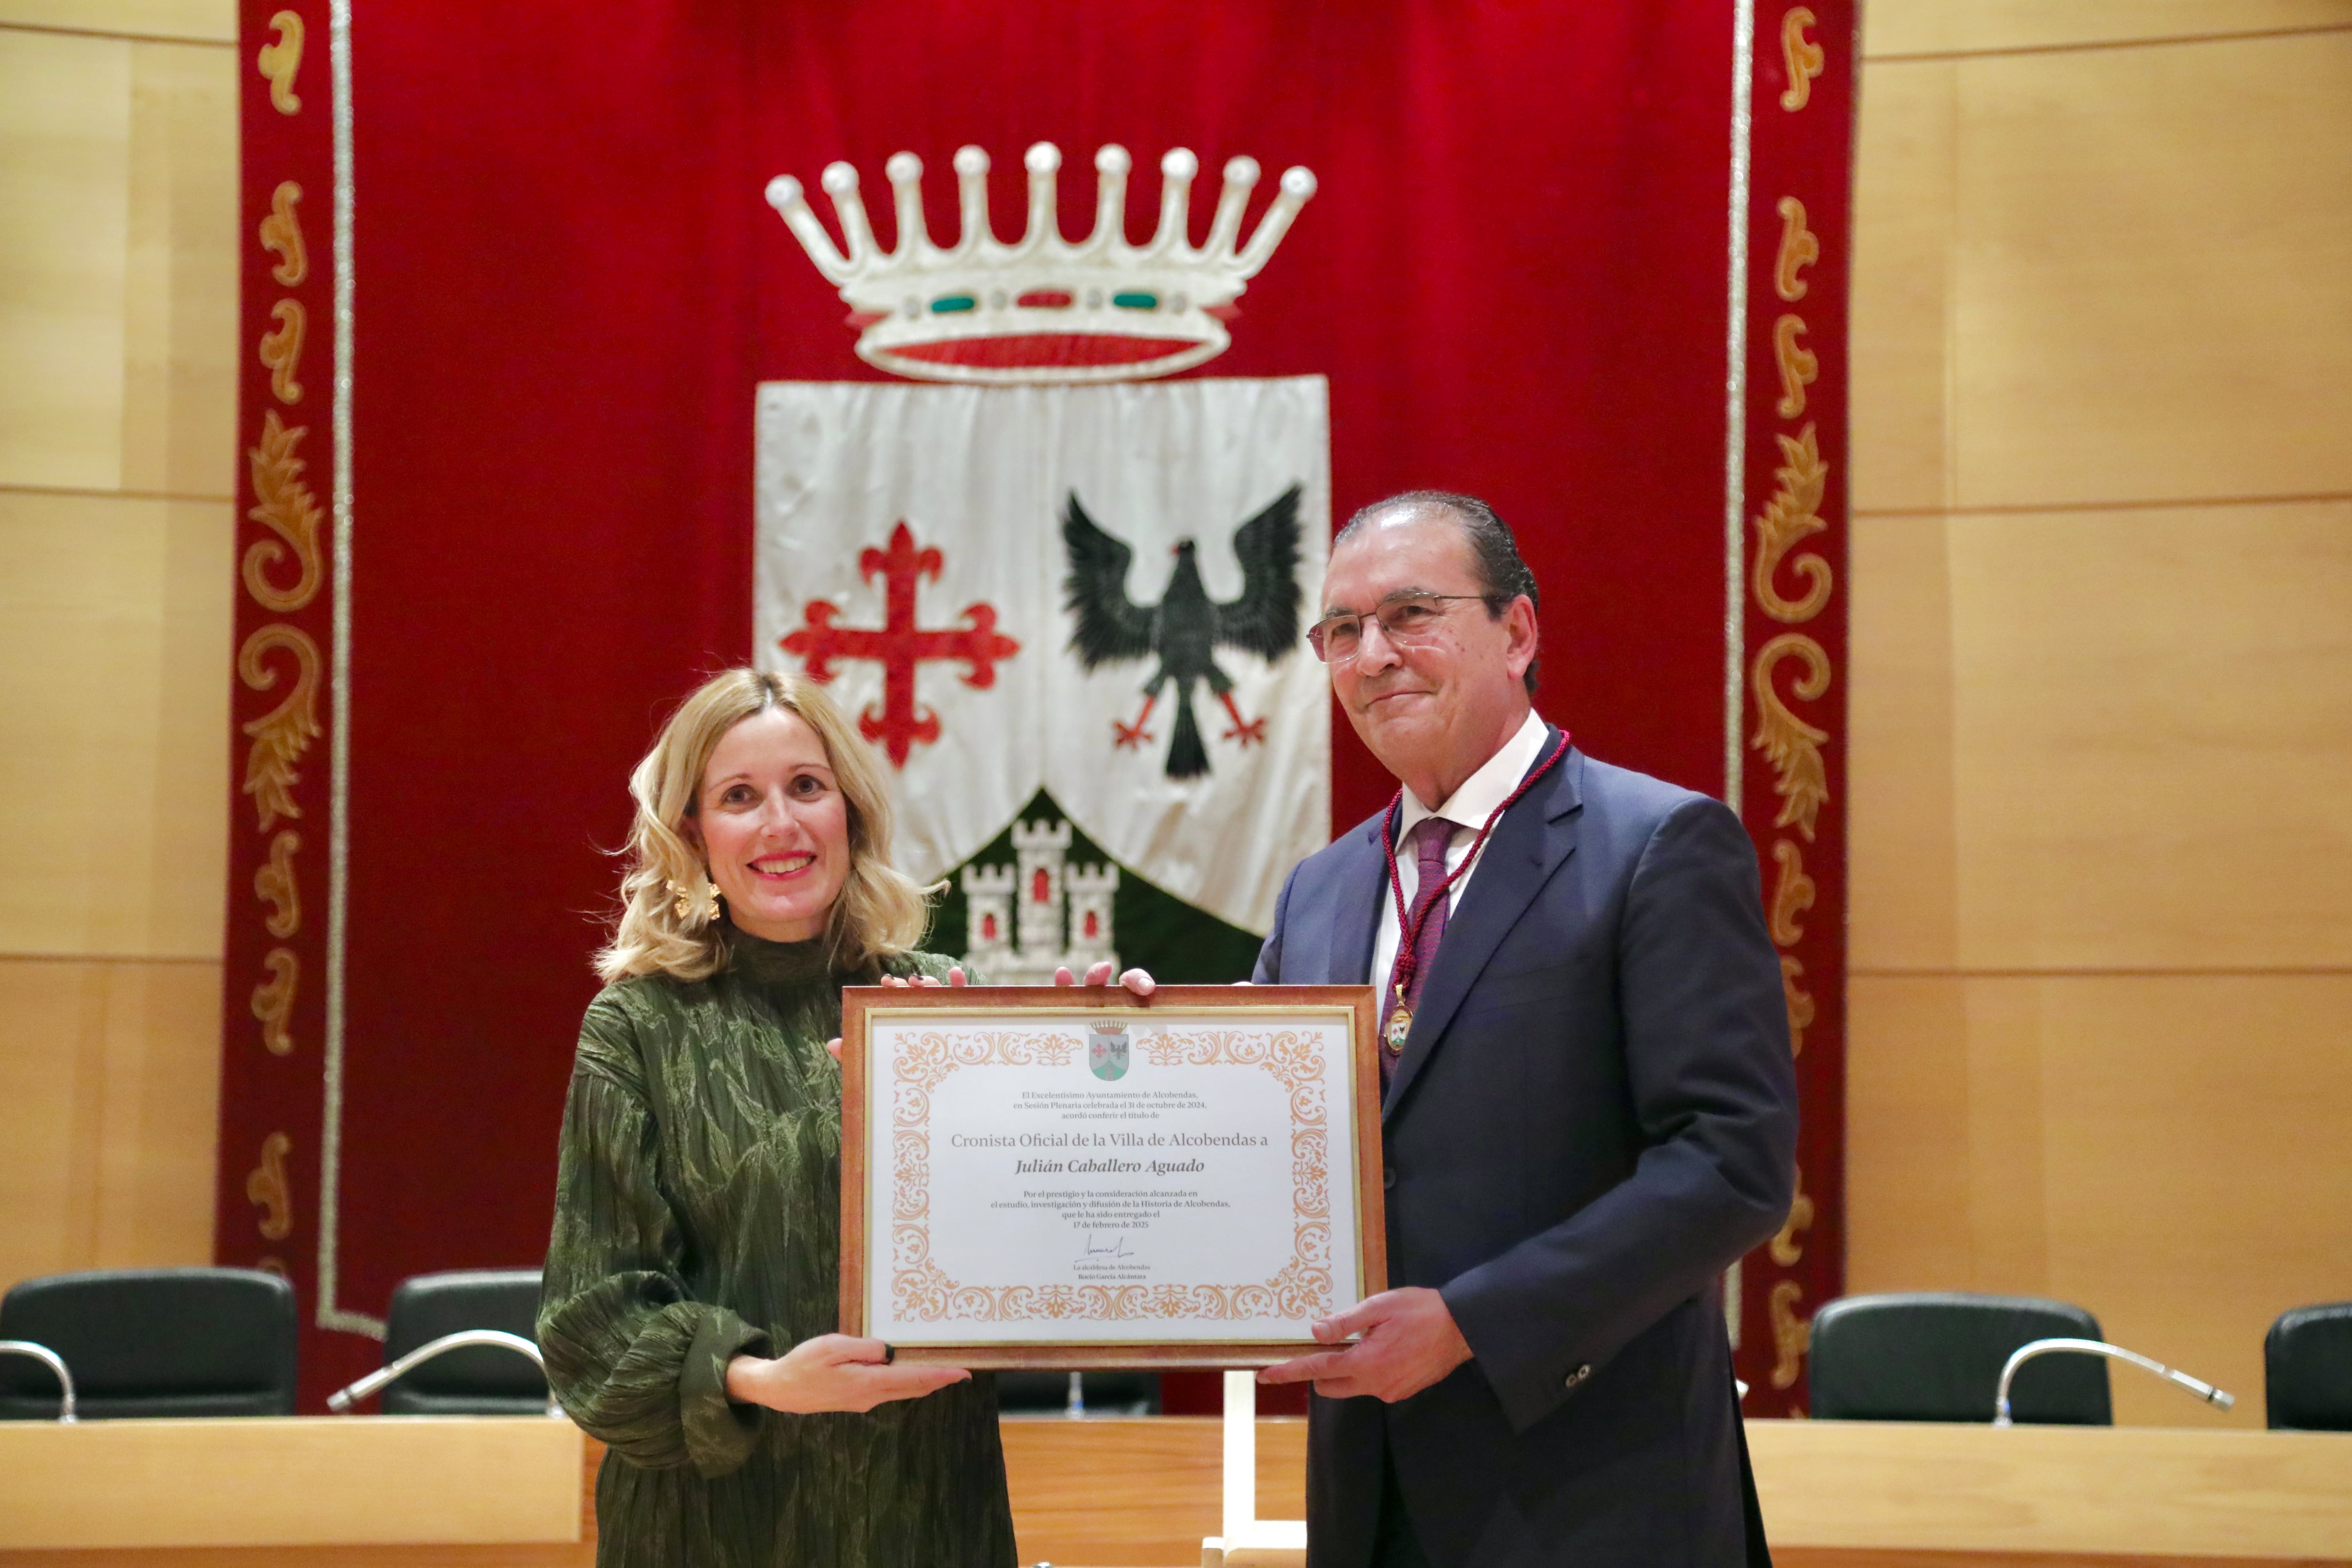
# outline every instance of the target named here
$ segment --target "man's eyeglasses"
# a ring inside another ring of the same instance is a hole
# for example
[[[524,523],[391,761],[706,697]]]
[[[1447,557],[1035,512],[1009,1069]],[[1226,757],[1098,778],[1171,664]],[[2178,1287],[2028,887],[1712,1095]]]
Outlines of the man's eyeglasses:
[[[1423,642],[1433,637],[1450,602],[1482,599],[1480,595],[1408,594],[1397,595],[1383,602],[1371,615],[1391,645],[1407,646]],[[1330,665],[1351,661],[1360,651],[1365,616],[1349,611],[1328,615],[1307,629],[1307,637],[1318,658]]]

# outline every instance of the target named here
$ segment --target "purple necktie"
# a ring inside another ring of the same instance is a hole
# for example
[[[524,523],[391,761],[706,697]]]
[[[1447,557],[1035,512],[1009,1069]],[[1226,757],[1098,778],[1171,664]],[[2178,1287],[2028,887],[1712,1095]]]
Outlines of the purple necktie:
[[[1434,816],[1424,818],[1413,830],[1418,881],[1406,928],[1399,931],[1401,961],[1408,931],[1415,936],[1412,948],[1413,961],[1402,1002],[1409,1012],[1416,1010],[1445,929],[1449,901],[1444,888],[1447,873],[1445,857],[1455,825],[1447,819]],[[1392,968],[1389,984],[1382,994],[1379,1016],[1384,1019],[1396,1008],[1399,963]],[[1381,1053],[1382,1087],[1386,1089],[1397,1054],[1384,1049]]]

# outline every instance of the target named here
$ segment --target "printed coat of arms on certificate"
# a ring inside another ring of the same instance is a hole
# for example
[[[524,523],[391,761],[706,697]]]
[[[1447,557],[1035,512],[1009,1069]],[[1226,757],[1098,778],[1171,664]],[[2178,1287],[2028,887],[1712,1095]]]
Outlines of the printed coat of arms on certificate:
[[[841,1329],[889,1341],[904,1357],[982,1367],[1265,1364],[1312,1345],[1311,1324],[1386,1288],[1376,1047],[1370,987],[1168,986],[1141,1000],[1121,989],[1029,987],[854,988],[844,993]]]

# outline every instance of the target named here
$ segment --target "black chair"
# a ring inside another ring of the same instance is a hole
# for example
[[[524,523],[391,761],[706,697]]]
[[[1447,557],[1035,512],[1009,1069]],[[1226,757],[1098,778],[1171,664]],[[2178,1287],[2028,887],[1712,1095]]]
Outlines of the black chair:
[[[446,1334],[468,1330],[499,1330],[536,1343],[535,1321],[542,1279],[539,1269],[513,1268],[451,1271],[410,1277],[395,1288],[389,1305],[384,1354],[385,1365]],[[410,1371],[383,1390],[381,1410],[387,1415],[547,1415],[549,1391],[545,1378],[527,1357],[512,1350],[489,1346],[466,1346],[451,1350]]]
[[[2352,1431],[2352,1301],[2296,1308],[2280,1316],[2269,1330],[2264,1342],[2267,1426],[2273,1429]]]
[[[1079,1373],[1080,1414],[1094,1415],[1137,1415],[1160,1414],[1162,1404],[1159,1374],[1135,1371],[1089,1371]],[[1058,1372],[1004,1371],[996,1374],[999,1408],[1002,1415],[1044,1416],[1070,1415],[1071,1373]]]
[[[287,1415],[295,1412],[298,1333],[295,1292],[283,1277],[262,1271],[210,1267],[90,1271],[37,1278],[18,1282],[0,1300],[0,1339],[33,1342],[56,1352],[68,1367],[82,1418]],[[13,1355],[0,1359],[0,1420],[56,1419],[61,1393],[53,1372],[36,1360]]]
[[[1809,1357],[1810,1414],[1822,1419],[1990,1423],[2000,1373],[2009,1355],[2032,1340],[2059,1338],[2102,1339],[2095,1317],[2080,1308],[2051,1300],[1954,1292],[1852,1296],[1826,1303],[1812,1318]],[[2038,1357],[2019,1369],[2011,1389],[2012,1419],[2021,1424],[2113,1425],[2106,1362],[2088,1355],[2052,1354]]]

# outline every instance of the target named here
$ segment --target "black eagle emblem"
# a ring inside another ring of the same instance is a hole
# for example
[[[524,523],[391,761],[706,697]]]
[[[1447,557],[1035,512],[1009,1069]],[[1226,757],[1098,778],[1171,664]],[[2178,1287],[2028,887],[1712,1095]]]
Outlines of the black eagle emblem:
[[[1277,662],[1294,651],[1299,637],[1300,591],[1297,581],[1301,486],[1295,484],[1235,531],[1232,541],[1244,577],[1241,597],[1223,605],[1209,598],[1197,565],[1195,541],[1186,537],[1175,546],[1176,569],[1159,605],[1139,606],[1128,597],[1124,584],[1134,555],[1129,545],[1098,527],[1072,491],[1061,525],[1069,562],[1066,601],[1076,622],[1069,647],[1088,671],[1111,663],[1157,657],[1159,668],[1143,688],[1146,704],[1133,725],[1115,721],[1116,746],[1135,749],[1155,738],[1144,728],[1163,689],[1175,683],[1175,718],[1165,764],[1166,776],[1181,779],[1206,774],[1211,766],[1192,708],[1194,686],[1206,682],[1234,721],[1221,737],[1246,746],[1265,742],[1265,717],[1244,721],[1232,695],[1234,682],[1214,662],[1213,650],[1226,647]]]

